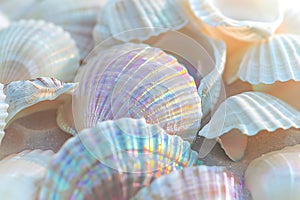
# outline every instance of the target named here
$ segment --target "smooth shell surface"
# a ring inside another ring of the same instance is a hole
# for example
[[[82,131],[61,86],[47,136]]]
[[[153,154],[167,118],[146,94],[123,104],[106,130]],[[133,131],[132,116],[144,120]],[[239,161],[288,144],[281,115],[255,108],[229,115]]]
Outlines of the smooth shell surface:
[[[15,22],[5,29],[0,30],[0,82],[7,83],[17,80],[23,80],[45,76],[53,77],[67,82],[72,81],[79,66],[78,52],[74,42],[71,38],[69,34],[65,32],[59,27],[43,21],[32,21],[34,20],[27,21],[21,21]]]
[[[10,22],[10,21],[5,15],[5,13],[4,15],[1,11],[0,14],[0,30],[9,26]]]
[[[68,140],[50,163],[48,172],[44,180],[39,199],[128,199],[138,191],[142,187],[149,185],[152,180],[164,174],[170,173],[171,171],[195,165],[197,161],[197,153],[191,150],[188,142],[184,141],[179,137],[166,134],[164,130],[157,126],[147,124],[144,119],[136,119],[125,118],[114,121],[107,121],[98,123],[95,127],[84,130],[74,137]]]
[[[242,183],[240,179],[235,175],[231,172],[227,170],[223,167],[209,166],[199,166],[195,167],[186,168],[182,170],[175,171],[163,176],[160,178],[153,181],[150,186],[144,188],[139,191],[132,199],[139,200],[137,199],[146,200],[171,199],[175,200],[188,199],[227,199],[238,200],[243,199],[242,188]]]
[[[23,1],[15,0],[0,0],[0,8],[1,12],[5,13],[9,18],[9,19],[16,20],[20,19],[26,13],[40,0],[21,0]]]
[[[0,161],[0,195],[1,199],[12,200],[29,200],[36,199],[39,186],[41,181],[46,173],[48,163],[54,154],[52,151],[46,151],[38,150],[30,151],[32,150],[27,150],[17,154],[13,154],[7,157]]]
[[[6,104],[6,96],[3,90],[4,85],[2,84],[0,84],[0,144],[1,142],[3,137],[5,133],[4,134],[4,129],[6,125],[6,119],[8,116],[8,111],[7,111],[9,106],[7,102]]]
[[[147,45],[141,44],[133,44],[129,43],[113,47],[105,51],[101,51],[93,57],[89,59],[87,64],[81,68],[74,81],[80,82],[79,88],[74,92],[73,105],[74,118],[77,131],[94,126],[98,121],[102,121],[110,119],[116,119],[124,117],[139,118],[145,118],[148,123],[153,124],[158,124],[170,134],[177,134],[186,139],[193,139],[200,126],[201,118],[201,100],[197,92],[194,80],[187,72],[186,68],[179,64],[176,59],[157,48],[153,48]]]
[[[297,146],[287,147],[281,150],[268,153],[252,161],[249,165],[245,173],[245,183],[247,188],[251,193],[253,199],[261,200],[278,199],[283,199],[290,200],[297,199],[300,195],[299,186],[300,188],[300,175],[299,171],[300,161],[300,145],[295,145]]]
[[[248,50],[245,54],[241,63],[238,75],[241,80],[249,82],[252,84],[260,84],[258,83],[271,84],[275,82],[275,81],[279,81],[283,82],[291,80],[300,81],[300,36],[296,35],[288,34],[280,34],[263,41],[256,44]]]

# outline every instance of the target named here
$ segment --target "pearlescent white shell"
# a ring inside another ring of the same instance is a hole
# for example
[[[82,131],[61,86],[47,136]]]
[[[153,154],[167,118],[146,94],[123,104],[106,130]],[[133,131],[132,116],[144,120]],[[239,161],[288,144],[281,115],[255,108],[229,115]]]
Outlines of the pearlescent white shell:
[[[2,139],[5,133],[4,134],[4,129],[6,125],[6,119],[8,116],[8,111],[7,111],[9,106],[7,102],[6,104],[6,95],[4,94],[3,87],[4,87],[3,84],[0,84],[0,145],[2,140]]]
[[[153,181],[150,186],[141,189],[131,200],[159,200],[170,199],[174,200],[191,199],[225,199],[238,200],[243,199],[242,187],[242,183],[240,179],[234,174],[223,167],[211,166],[199,166],[193,167],[185,168],[181,170],[174,171],[169,174],[165,175],[160,178]]]
[[[296,35],[288,34],[280,34],[275,36],[261,42],[257,43],[246,52],[240,65],[238,75],[241,80],[249,82],[254,85],[261,83],[267,84],[271,84],[277,81],[285,82],[291,80],[300,81],[300,36]]]
[[[204,29],[210,30],[212,27],[224,34],[228,35],[239,40],[251,41],[255,41],[263,39],[268,37],[272,35],[275,31],[282,21],[283,15],[280,5],[279,0],[271,0],[261,1],[257,0],[253,1],[242,1],[232,0],[228,1],[218,0],[189,0],[190,7],[194,15],[203,22]]]
[[[188,20],[184,16],[179,5],[176,0],[154,0],[150,1],[136,0],[113,0],[108,2],[98,17],[98,21],[93,33],[95,42],[96,45],[108,38],[111,37],[123,42],[127,42],[135,40],[142,41],[149,39],[150,37],[158,35],[169,30],[178,30],[187,24]],[[117,19],[118,23],[115,23]]]
[[[199,135],[210,139],[217,138],[234,129],[238,129],[243,135],[252,136],[263,130],[274,131],[279,128],[288,129],[293,127],[300,128],[300,113],[296,110],[284,102],[272,96],[258,92],[245,92],[228,98],[227,100],[220,105],[210,121],[199,133]],[[238,157],[234,157],[237,155],[230,155],[231,149],[225,149],[225,151],[231,159],[236,160],[240,159],[245,149],[240,149],[240,153]],[[218,140],[222,145],[228,147],[220,137]],[[239,146],[241,141],[238,141],[230,148],[235,148],[234,145]],[[233,136],[232,140],[234,140]]]
[[[42,180],[46,172],[48,163],[54,154],[52,151],[46,151],[38,150],[30,151],[32,150],[27,150],[17,154],[13,154],[7,157],[0,161],[0,193],[1,197],[6,197],[3,199],[10,200],[29,200],[36,199],[41,180]]]
[[[251,193],[253,199],[281,199],[292,200],[297,199],[300,195],[300,168],[299,170],[300,162],[300,145],[295,145],[297,146],[287,147],[281,150],[268,153],[252,161],[249,165],[245,173],[245,184],[247,188]]]
[[[74,42],[71,38],[69,34],[59,27],[43,21],[32,21],[34,20],[27,21],[21,21],[15,22],[5,29],[0,30],[0,82],[7,83],[17,80],[23,80],[45,76],[57,78],[63,81],[72,81],[79,66],[78,52]]]
[[[50,164],[40,192],[40,199],[128,199],[133,195],[141,188],[150,184],[152,180],[172,171],[195,165],[197,161],[197,152],[190,150],[190,144],[179,137],[166,134],[164,130],[157,126],[147,124],[144,119],[136,119],[125,118],[114,121],[107,121],[98,123],[95,127],[84,130],[77,135],[67,141],[64,145],[54,157]]]
[[[93,55],[88,61],[86,65],[81,68],[76,76],[75,80],[80,83],[78,90],[74,91],[73,106],[73,112],[76,128],[79,131],[85,128],[92,127],[99,121],[104,121],[110,119],[116,119],[124,117],[139,118],[146,118],[147,122],[151,124],[158,124],[170,134],[177,134],[187,139],[193,139],[195,131],[199,130],[202,113],[201,110],[201,100],[197,92],[197,88],[193,79],[187,72],[186,68],[179,64],[175,58],[167,54],[160,49],[151,47],[147,45],[127,43],[128,44],[119,45]]]

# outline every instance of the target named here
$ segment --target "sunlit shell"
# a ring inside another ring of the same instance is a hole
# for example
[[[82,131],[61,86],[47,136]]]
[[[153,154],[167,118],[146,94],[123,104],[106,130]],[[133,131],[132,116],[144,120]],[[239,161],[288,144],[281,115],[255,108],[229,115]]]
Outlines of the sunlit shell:
[[[7,111],[9,106],[6,102],[6,95],[4,94],[3,87],[4,87],[3,84],[0,84],[0,145],[2,140],[2,139],[5,133],[4,134],[4,129],[6,125],[6,119],[8,116],[8,111]]]
[[[27,150],[17,154],[13,154],[7,157],[0,161],[0,191],[1,197],[5,197],[6,200],[29,200],[36,199],[39,186],[41,181],[46,173],[46,168],[48,164],[54,153],[51,151],[33,150],[35,151]]]
[[[22,81],[15,81],[5,85],[4,92],[6,95],[6,101],[9,105],[8,111],[9,115],[6,119],[6,122],[11,123],[12,119],[16,118],[16,115],[20,116],[24,116],[39,110],[45,110],[49,109],[56,108],[61,104],[68,102],[71,97],[72,91],[79,85],[75,83],[64,83],[60,81],[53,78],[42,77],[37,79]],[[41,106],[37,106],[32,109],[30,109],[31,106],[38,105],[39,102]],[[50,103],[51,100],[56,100]]]
[[[142,189],[134,196],[133,200],[137,200],[139,199],[143,200],[162,199],[160,200],[169,199],[175,200],[188,199],[225,199],[238,200],[243,199],[242,188],[242,183],[240,179],[235,175],[231,172],[227,170],[223,167],[209,166],[198,166],[194,167],[186,168],[182,170],[174,171],[172,173],[165,175],[160,178],[155,180],[151,185]]]
[[[64,0],[65,1],[57,0],[43,0],[36,3],[34,7],[27,13],[25,17],[27,18],[42,19],[53,23],[62,27],[64,30],[69,32],[76,43],[80,51],[80,55],[81,59],[85,58],[85,57],[92,49],[94,45],[92,33],[97,20],[97,15],[100,11],[104,4],[105,4],[106,0]]]
[[[245,173],[245,183],[247,187],[251,193],[253,199],[285,199],[289,200],[296,199],[300,196],[300,175],[299,171],[300,161],[300,145],[295,145],[297,146],[287,147],[279,151],[275,151],[264,155],[263,156],[252,161],[249,165]]]
[[[238,75],[241,80],[249,82],[252,84],[260,84],[258,83],[271,84],[275,82],[275,81],[279,81],[283,82],[291,80],[300,81],[300,36],[284,34],[280,34],[263,41],[256,44],[247,51],[241,63]]]
[[[79,66],[79,61],[77,49],[74,42],[68,33],[64,32],[61,28],[49,23],[42,21],[35,21],[31,20],[29,21],[23,21],[15,22],[5,29],[0,30],[0,82],[7,83],[17,80],[22,80],[46,76],[57,78],[63,81],[72,81]]]
[[[135,40],[142,41],[149,39],[150,37],[158,35],[169,30],[178,30],[187,24],[187,20],[182,13],[180,7],[175,0],[154,0],[150,1],[136,0],[113,0],[108,2],[98,17],[98,21],[94,31],[94,39],[96,45],[101,42],[110,37],[112,37],[123,42],[127,42]],[[115,23],[117,19],[118,23]]]
[[[228,1],[218,0],[189,0],[190,6],[193,13],[202,23],[204,29],[210,33],[215,34],[219,33],[228,35],[238,40],[253,41],[261,40],[270,36],[273,34],[282,21],[283,13],[280,7],[279,0],[270,0],[262,1],[258,0],[252,1],[242,1],[232,0]]]
[[[73,101],[73,111],[76,128],[79,131],[85,128],[94,126],[98,121],[102,121],[110,119],[116,119],[124,117],[139,118],[146,118],[147,122],[153,124],[158,124],[170,134],[177,134],[186,139],[193,139],[200,126],[201,116],[201,100],[197,92],[194,80],[187,72],[186,68],[179,64],[176,59],[157,48],[153,48],[147,45],[141,44],[132,44],[128,44],[120,45],[101,52],[88,59],[88,63],[80,69],[75,79],[80,84],[78,90],[75,91]]]
[[[293,127],[300,128],[300,113],[284,102],[272,96],[258,92],[247,92],[230,97],[220,105],[210,121],[199,133],[199,135],[210,139],[217,138],[223,147],[228,156],[233,160],[237,161],[243,157],[246,146],[245,140],[248,138],[242,135],[252,136],[256,134],[260,131],[265,130],[272,132],[279,128],[286,129]],[[234,129],[240,130],[239,133],[233,132],[228,132]],[[232,138],[231,133],[236,136]]]
[[[145,119],[136,119],[125,118],[115,121],[111,121],[99,122],[95,127],[84,130],[74,137],[67,141],[51,162],[40,193],[40,199],[128,199],[138,191],[141,187],[149,185],[152,180],[157,177],[175,170],[194,165],[197,163],[197,153],[191,150],[189,143],[184,141],[180,137],[167,135],[164,130],[157,126],[146,124]]]

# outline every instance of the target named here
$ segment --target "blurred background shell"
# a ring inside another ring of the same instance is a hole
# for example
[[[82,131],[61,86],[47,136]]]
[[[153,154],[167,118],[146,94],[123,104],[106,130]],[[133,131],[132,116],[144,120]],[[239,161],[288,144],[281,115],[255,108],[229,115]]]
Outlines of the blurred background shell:
[[[268,153],[252,161],[249,165],[245,173],[245,183],[247,187],[251,193],[253,199],[284,199],[288,200],[297,199],[300,195],[299,186],[300,188],[300,175],[299,171],[300,161],[300,145],[295,145],[297,146],[287,147],[281,150]]]
[[[1,12],[0,13],[0,30],[9,26],[10,22],[10,21],[6,15]]]
[[[5,133],[4,134],[4,129],[6,125],[6,119],[8,116],[8,111],[7,111],[9,106],[7,102],[6,104],[6,96],[3,90],[4,86],[3,84],[0,84],[0,145],[2,140],[2,139]]]
[[[197,164],[197,153],[191,150],[188,142],[184,141],[179,137],[166,134],[164,130],[157,126],[147,124],[144,119],[136,119],[125,118],[114,121],[99,122],[95,127],[84,130],[74,137],[68,140],[50,163],[48,172],[43,182],[42,188],[40,192],[40,199],[128,199],[133,195],[141,188],[150,184],[152,180],[172,171]]]
[[[175,200],[188,199],[226,199],[239,200],[243,199],[242,186],[242,181],[234,174],[223,167],[211,166],[199,166],[193,167],[186,168],[182,170],[174,171],[169,174],[165,175],[160,178],[153,181],[150,186],[144,188],[139,191],[132,199],[139,200],[146,200],[171,199]]]
[[[45,76],[55,77],[63,81],[72,81],[79,66],[78,51],[73,40],[71,38],[69,34],[65,32],[59,27],[43,21],[32,21],[34,20],[26,21],[21,21],[15,22],[5,29],[0,30],[0,82],[5,83],[18,80],[23,80]]]

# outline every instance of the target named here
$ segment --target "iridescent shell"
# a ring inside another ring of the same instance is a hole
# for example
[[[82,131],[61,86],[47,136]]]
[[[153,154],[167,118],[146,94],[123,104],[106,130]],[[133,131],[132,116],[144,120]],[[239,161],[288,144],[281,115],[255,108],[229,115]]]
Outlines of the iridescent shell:
[[[6,95],[4,94],[3,87],[4,87],[3,84],[0,84],[0,145],[2,140],[2,139],[5,133],[4,134],[4,129],[6,125],[6,119],[8,116],[8,111],[7,111],[9,106],[6,102]]]
[[[58,106],[68,102],[71,97],[73,90],[79,85],[75,83],[64,83],[60,81],[53,78],[46,77],[37,78],[37,79],[22,81],[15,81],[5,85],[4,92],[6,95],[6,101],[9,105],[8,112],[8,117],[6,118],[7,126],[13,121],[18,118],[40,110],[45,110],[55,108],[59,107]]]
[[[68,140],[50,163],[48,172],[44,179],[40,194],[40,199],[128,199],[138,191],[142,187],[149,185],[153,179],[177,169],[195,165],[197,161],[197,153],[191,150],[188,142],[184,141],[179,137],[166,134],[164,130],[155,125],[148,125],[144,119],[136,119],[125,118],[114,121],[99,122],[95,127],[84,130],[74,137]]]
[[[28,21],[21,21],[15,22],[5,29],[0,30],[0,82],[7,83],[17,80],[23,80],[45,76],[54,77],[67,82],[72,81],[79,66],[78,52],[74,42],[68,33],[64,32],[61,28],[49,23],[42,21],[35,21],[32,20]]]
[[[139,191],[131,200],[154,200],[162,199],[160,200],[169,199],[175,200],[190,199],[225,199],[238,200],[243,199],[242,183],[240,179],[234,174],[223,167],[211,166],[199,166],[195,167],[186,168],[182,170],[174,171],[169,174],[165,175],[160,178],[153,181],[150,186],[144,188]]]
[[[32,150],[27,150],[17,154],[13,154],[7,157],[0,161],[0,192],[1,196],[8,200],[29,200],[36,199],[38,193],[38,189],[41,181],[46,173],[48,163],[54,154],[52,151],[46,151],[38,150],[30,151]]]
[[[295,145],[297,146],[287,147],[281,150],[268,153],[252,161],[249,165],[245,173],[245,184],[247,188],[251,193],[253,199],[285,199],[289,200],[296,199],[300,196],[300,175],[299,171],[300,161],[300,145]]]
[[[286,129],[293,127],[300,128],[300,113],[296,110],[284,102],[272,96],[258,92],[245,92],[228,98],[227,100],[220,105],[210,121],[199,133],[199,135],[210,139],[217,138],[228,156],[235,161],[239,160],[243,157],[247,142],[247,136],[251,136],[256,135],[259,131],[266,130],[272,132],[279,128]],[[239,130],[238,134],[233,129]]]
[[[80,84],[78,90],[74,91],[73,106],[73,111],[74,119],[77,131],[93,126],[99,121],[104,121],[110,119],[117,119],[125,117],[138,118],[146,118],[147,122],[153,124],[158,124],[170,134],[177,134],[186,139],[193,139],[200,126],[201,116],[201,100],[194,81],[192,77],[187,73],[187,69],[178,63],[176,59],[157,48],[153,48],[147,45],[141,44],[133,44],[130,43],[116,46],[94,55],[88,60],[87,64],[80,69],[75,79]]]

